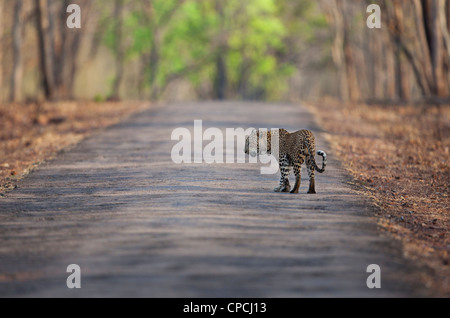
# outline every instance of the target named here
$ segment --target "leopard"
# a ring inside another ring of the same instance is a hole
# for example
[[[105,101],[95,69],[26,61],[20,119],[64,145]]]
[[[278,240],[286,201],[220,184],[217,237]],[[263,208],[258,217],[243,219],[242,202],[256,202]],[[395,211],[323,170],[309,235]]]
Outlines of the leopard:
[[[327,155],[324,150],[320,150],[316,153],[322,157],[322,166],[320,169],[315,160],[315,138],[313,132],[307,129],[303,129],[290,133],[285,129],[255,129],[246,137],[244,152],[253,157],[266,153],[271,155],[272,149],[271,143],[272,137],[278,138],[279,142],[278,161],[281,175],[279,185],[272,190],[275,192],[283,192],[298,193],[301,181],[301,166],[305,161],[309,180],[309,185],[308,194],[315,194],[315,171],[322,173],[325,171],[327,160]],[[295,184],[291,191],[289,180],[289,175],[292,168],[295,176]]]

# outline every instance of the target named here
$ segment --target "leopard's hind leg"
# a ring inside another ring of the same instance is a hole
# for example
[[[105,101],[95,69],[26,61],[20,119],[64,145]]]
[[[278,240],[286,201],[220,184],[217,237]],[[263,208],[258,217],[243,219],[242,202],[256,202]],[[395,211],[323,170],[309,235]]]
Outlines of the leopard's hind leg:
[[[289,161],[287,155],[284,155],[284,156],[280,158],[279,165],[281,175],[280,180],[279,186],[275,188],[274,187],[274,192],[289,192],[290,188],[289,179],[288,179],[291,167],[290,168]]]
[[[293,190],[292,189],[291,193],[298,193],[299,191],[300,186],[301,182],[301,165],[302,165],[304,161],[304,157],[300,154],[299,154],[296,161],[294,162],[293,169],[295,176],[295,184]]]
[[[315,194],[316,193],[315,188],[315,171],[309,155],[308,155],[306,159],[307,173],[308,173],[309,181],[309,189],[307,193],[311,194]]]

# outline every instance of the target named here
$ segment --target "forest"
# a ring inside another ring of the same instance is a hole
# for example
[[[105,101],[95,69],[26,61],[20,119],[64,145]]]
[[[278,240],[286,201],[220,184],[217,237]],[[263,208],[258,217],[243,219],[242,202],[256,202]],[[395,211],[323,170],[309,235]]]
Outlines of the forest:
[[[185,217],[166,226],[184,224],[181,230],[172,230],[167,237],[197,229],[214,254],[242,233],[239,252],[248,248],[248,231],[254,228],[255,222],[243,228],[240,223],[259,217],[264,224],[253,238],[256,244],[242,267],[245,276],[255,269],[254,256],[265,250],[282,251],[291,243],[295,254],[280,260],[275,253],[273,264],[292,264],[299,247],[309,246],[311,251],[338,244],[333,233],[338,228],[348,235],[363,230],[357,223],[352,232],[347,232],[348,222],[341,219],[348,211],[366,215],[347,195],[354,195],[366,205],[379,232],[400,247],[397,256],[420,268],[413,278],[425,286],[423,295],[450,296],[450,209],[448,197],[450,185],[450,0],[77,0],[0,0],[0,180],[1,256],[12,264],[12,273],[19,264],[33,263],[23,243],[28,236],[28,250],[53,252],[57,241],[65,252],[67,246],[77,246],[81,236],[90,247],[98,230],[90,224],[99,214],[71,213],[76,208],[95,206],[115,222],[116,214],[109,214],[114,207],[118,211],[132,203],[143,204],[137,214],[121,213],[134,222],[161,215],[161,219],[145,227],[134,250],[142,253],[141,238],[151,239],[152,224],[166,224],[170,218],[158,197],[167,195],[176,217],[189,210]],[[170,161],[170,130],[201,119],[224,127],[239,127],[272,125],[292,131],[305,128],[314,130],[319,150],[325,149],[330,160],[325,173],[318,178],[317,197],[300,194],[295,204],[268,193],[270,177],[255,175],[249,166],[234,170],[227,165],[180,169]],[[385,244],[361,241],[356,238],[344,239],[344,246],[360,246],[354,256],[369,255],[372,247]],[[236,218],[233,232],[222,232],[225,223],[213,224],[227,208]],[[307,210],[319,228],[315,247],[309,245],[311,229],[302,223]],[[27,284],[26,271],[17,275],[0,273],[0,282],[20,280]],[[110,230],[121,237],[114,242],[128,242],[128,225]],[[63,232],[70,222],[87,225],[83,231]],[[277,233],[266,246],[268,224],[277,224]],[[183,249],[190,237],[179,236],[174,255]],[[191,213],[195,209],[205,208],[194,223]],[[209,239],[216,234],[232,233],[220,240]],[[318,285],[325,283],[322,275],[312,275]],[[277,273],[289,273],[284,265],[273,269]],[[162,267],[183,269],[186,262],[181,263]],[[301,276],[297,275],[284,280],[288,286]],[[195,255],[206,245],[191,245]],[[222,257],[220,263],[208,263],[208,269],[223,266]],[[345,282],[334,290],[339,292],[349,276],[337,274]],[[121,248],[111,248],[102,252],[115,254]],[[219,173],[222,179],[212,182],[212,174]],[[135,261],[152,270],[159,267]],[[277,209],[287,201],[290,209]],[[147,240],[149,252],[156,245]],[[298,263],[313,264],[306,257]],[[189,271],[189,287],[195,276]],[[353,266],[345,251],[343,259]],[[135,283],[145,276],[132,276]],[[316,211],[316,200],[324,209]],[[182,198],[193,200],[185,206]],[[30,207],[31,201],[36,202],[36,210]],[[52,267],[41,272],[56,272]],[[131,252],[131,244],[122,249]],[[402,268],[399,277],[410,268]],[[321,231],[323,223],[329,231]]]
[[[329,96],[345,101],[362,102],[400,102],[432,99],[447,100],[450,92],[450,2],[445,0],[379,1],[381,28],[367,28],[366,21],[369,17],[367,6],[377,1],[329,0],[250,0],[246,1],[192,0],[95,0],[32,0],[2,0],[0,4],[0,88],[2,102],[18,102],[42,100],[116,100],[120,99],[183,100],[218,99],[299,101]],[[68,28],[67,23],[70,14],[67,9],[70,4],[78,4],[81,12],[81,28]]]

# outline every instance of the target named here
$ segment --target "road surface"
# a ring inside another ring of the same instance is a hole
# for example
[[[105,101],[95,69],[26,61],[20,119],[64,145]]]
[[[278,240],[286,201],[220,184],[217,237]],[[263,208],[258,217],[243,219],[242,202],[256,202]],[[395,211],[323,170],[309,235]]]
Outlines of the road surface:
[[[298,105],[280,104],[228,102],[172,103],[143,112],[86,139],[73,148],[58,155],[56,159],[42,165],[20,183],[18,188],[0,199],[0,296],[37,297],[404,297],[423,295],[423,288],[415,283],[420,271],[402,257],[400,246],[379,230],[368,202],[354,191],[348,183],[349,179],[308,111]],[[307,194],[306,168],[302,174],[302,183],[299,194],[273,193],[272,189],[277,185],[279,176],[260,174],[260,164],[174,164],[171,159],[171,149],[177,142],[170,139],[174,128],[183,127],[193,131],[194,120],[203,120],[203,128],[218,127],[225,133],[225,128],[280,127],[293,131],[303,128],[312,129],[316,136],[316,148],[325,150],[328,155],[327,172],[316,176],[316,195]],[[81,289],[68,289],[66,284],[68,264],[78,264],[81,269]],[[381,269],[381,289],[369,289],[366,285],[368,264],[378,264]]]

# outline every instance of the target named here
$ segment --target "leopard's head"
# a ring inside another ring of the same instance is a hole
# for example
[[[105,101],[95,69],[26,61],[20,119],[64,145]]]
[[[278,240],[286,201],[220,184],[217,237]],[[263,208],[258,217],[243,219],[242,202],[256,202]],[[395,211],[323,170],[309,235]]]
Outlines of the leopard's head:
[[[254,157],[258,155],[269,154],[271,153],[271,131],[264,130],[254,129],[249,136],[246,137],[245,147],[244,152],[250,156]]]

